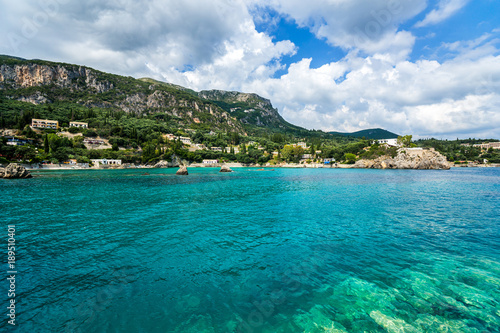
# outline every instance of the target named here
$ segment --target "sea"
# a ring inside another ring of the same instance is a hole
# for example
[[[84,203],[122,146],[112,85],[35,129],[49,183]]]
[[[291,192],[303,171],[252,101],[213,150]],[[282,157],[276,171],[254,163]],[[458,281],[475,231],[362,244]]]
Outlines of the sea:
[[[449,170],[267,169],[238,168],[232,173],[219,173],[217,168],[189,168],[189,176],[177,176],[174,169],[32,171],[34,178],[23,180],[0,180],[2,235],[0,299],[0,332],[268,332],[500,332],[500,168],[453,168]],[[8,255],[9,238],[14,238],[15,252]]]

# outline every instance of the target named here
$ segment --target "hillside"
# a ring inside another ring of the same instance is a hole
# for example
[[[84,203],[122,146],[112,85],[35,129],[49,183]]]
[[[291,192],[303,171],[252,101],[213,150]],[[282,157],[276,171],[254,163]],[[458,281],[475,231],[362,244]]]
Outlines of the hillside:
[[[38,60],[23,60],[4,56],[0,58],[0,91],[5,103],[14,101],[28,103],[35,105],[51,105],[55,108],[69,104],[74,107],[97,108],[112,111],[121,111],[141,116],[148,115],[158,115],[173,126],[180,128],[197,128],[204,127],[208,129],[232,131],[244,134],[244,130],[240,122],[216,105],[178,88],[165,85],[153,84],[132,78],[109,74],[88,67],[61,63],[56,63]],[[65,119],[54,119],[63,122]]]
[[[319,134],[290,124],[283,119],[269,101],[255,94],[251,94],[213,90],[198,92],[176,85],[147,78],[138,79],[105,73],[88,67],[70,64],[50,62],[41,60],[27,60],[6,56],[0,56],[0,98],[3,102],[5,117],[9,117],[10,111],[28,108],[40,109],[42,115],[63,123],[69,120],[57,114],[47,114],[40,106],[52,105],[52,109],[85,109],[92,108],[135,115],[141,117],[147,117],[166,123],[170,128],[234,132],[244,135],[257,135],[277,133],[286,133],[290,135],[306,137]]]
[[[367,139],[371,139],[375,140],[386,139],[397,138],[399,135],[388,131],[383,129],[378,128],[376,129],[368,129],[355,132],[351,133],[333,132],[329,132],[330,134],[349,137],[353,137],[360,138],[364,137]]]

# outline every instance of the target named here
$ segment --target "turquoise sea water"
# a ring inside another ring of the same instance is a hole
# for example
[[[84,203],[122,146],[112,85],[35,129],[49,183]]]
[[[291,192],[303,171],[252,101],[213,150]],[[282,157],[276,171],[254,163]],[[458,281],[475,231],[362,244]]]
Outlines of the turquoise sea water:
[[[24,332],[500,332],[500,169],[464,169],[445,171],[302,169],[277,169],[273,172],[239,168],[233,174],[219,174],[217,169],[190,169],[190,176],[175,176],[175,169],[149,170],[139,170],[34,172],[35,178],[28,180],[0,180],[1,210],[5,248],[7,243],[7,225],[15,223],[17,248],[16,331]],[[0,330],[11,331],[7,321],[7,281],[3,279],[0,290],[3,313]],[[6,253],[2,261],[7,272]]]

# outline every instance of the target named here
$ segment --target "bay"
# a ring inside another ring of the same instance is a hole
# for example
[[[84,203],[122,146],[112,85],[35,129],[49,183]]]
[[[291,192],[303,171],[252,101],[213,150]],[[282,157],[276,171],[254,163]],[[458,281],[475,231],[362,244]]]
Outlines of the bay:
[[[457,168],[447,171],[325,169],[277,169],[273,171],[242,168],[231,174],[221,174],[214,168],[189,169],[189,176],[176,176],[174,169],[137,170],[39,171],[30,180],[0,180],[3,226],[16,225],[17,270],[16,311],[17,329],[21,332],[479,332],[500,332],[500,170],[493,168]],[[2,304],[8,304],[7,293],[2,291]],[[0,328],[8,328],[7,321],[4,316]]]

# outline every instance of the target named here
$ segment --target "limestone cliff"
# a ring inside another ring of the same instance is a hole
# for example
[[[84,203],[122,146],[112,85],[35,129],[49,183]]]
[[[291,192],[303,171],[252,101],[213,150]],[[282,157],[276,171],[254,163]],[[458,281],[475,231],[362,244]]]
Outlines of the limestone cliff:
[[[212,90],[199,92],[200,97],[214,102],[220,106],[225,110],[245,124],[249,124],[259,126],[269,126],[281,128],[285,128],[289,125],[280,115],[277,109],[273,108],[271,101],[253,93],[244,93],[232,91]]]
[[[10,65],[4,64],[0,66],[0,87],[20,88],[24,88],[48,85],[53,85],[60,88],[78,88],[78,79],[83,80],[86,86],[92,88],[98,93],[102,93],[114,88],[113,84],[105,81],[98,81],[98,76],[91,69],[80,66],[64,66],[59,64],[52,66],[33,63],[26,63],[28,64]]]
[[[398,150],[397,155],[393,158],[389,156],[382,156],[373,160],[360,160],[355,163],[354,168],[394,169],[441,169],[446,170],[450,169],[449,163],[443,155],[433,149],[411,148],[402,148]]]
[[[75,103],[89,107],[106,108],[124,111],[130,113],[144,114],[153,113],[164,113],[180,125],[187,125],[195,123],[208,123],[212,129],[232,130],[244,134],[242,123],[237,119],[217,105],[180,89],[170,86],[146,82],[129,77],[125,77],[101,72],[87,67],[67,64],[54,63],[37,60],[32,61],[5,57],[0,57],[0,92],[8,99],[37,104],[53,103],[59,101]]]

